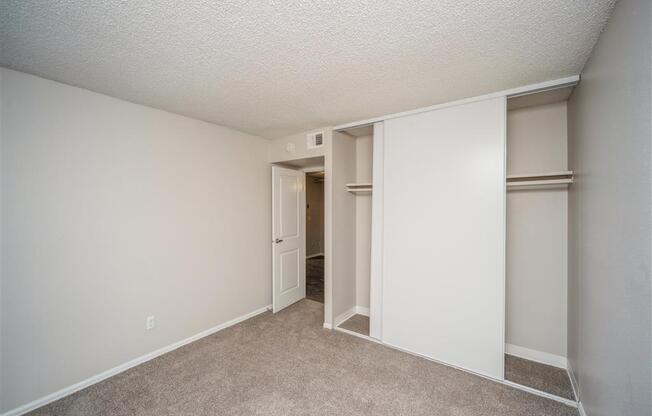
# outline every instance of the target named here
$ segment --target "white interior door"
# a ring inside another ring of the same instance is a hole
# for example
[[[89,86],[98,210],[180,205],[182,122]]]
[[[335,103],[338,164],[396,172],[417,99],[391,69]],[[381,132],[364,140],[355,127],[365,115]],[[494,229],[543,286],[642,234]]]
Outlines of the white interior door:
[[[382,297],[382,339],[385,343],[447,363],[498,379],[503,379],[504,321],[505,150],[505,99],[498,98],[426,112],[384,121],[384,207]]]
[[[272,228],[273,262],[273,312],[275,313],[296,302],[306,297],[305,257],[305,172],[274,166],[272,166],[272,187],[273,195],[272,208],[273,224]]]

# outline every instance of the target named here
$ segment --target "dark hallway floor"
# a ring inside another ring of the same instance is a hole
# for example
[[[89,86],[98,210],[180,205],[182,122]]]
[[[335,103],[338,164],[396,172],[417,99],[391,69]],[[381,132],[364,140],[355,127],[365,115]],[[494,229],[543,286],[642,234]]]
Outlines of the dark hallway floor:
[[[324,256],[317,256],[306,260],[306,298],[322,303],[324,303]]]

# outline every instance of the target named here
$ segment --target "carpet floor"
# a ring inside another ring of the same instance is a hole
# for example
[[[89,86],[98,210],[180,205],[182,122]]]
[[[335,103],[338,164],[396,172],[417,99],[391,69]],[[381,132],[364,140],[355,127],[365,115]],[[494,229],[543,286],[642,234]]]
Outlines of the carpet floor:
[[[338,327],[344,329],[358,333],[364,335],[369,336],[369,326],[370,324],[369,317],[363,316],[365,315],[356,314],[339,325]]]
[[[317,302],[324,303],[324,256],[320,256],[306,259],[306,297]]]
[[[554,395],[572,400],[576,400],[568,372],[563,369],[521,358],[509,355],[505,355],[505,378],[510,381],[542,391],[550,393]]]
[[[476,376],[343,333],[323,328],[323,304],[308,300],[303,300],[276,314],[265,313],[140,365],[35,411],[30,415],[137,415],[391,415],[508,416],[577,415],[577,409]]]

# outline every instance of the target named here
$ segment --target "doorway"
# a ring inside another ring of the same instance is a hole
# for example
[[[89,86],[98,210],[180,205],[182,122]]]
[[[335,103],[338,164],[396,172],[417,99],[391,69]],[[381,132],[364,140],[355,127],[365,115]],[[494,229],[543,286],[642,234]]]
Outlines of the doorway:
[[[272,308],[275,313],[305,298],[312,302],[315,301],[324,304],[325,325],[327,321],[329,304],[328,283],[328,265],[326,261],[329,257],[327,243],[329,239],[326,231],[329,221],[327,209],[327,187],[326,170],[323,157],[279,162],[272,164],[272,283],[273,290]]]
[[[324,239],[325,235],[324,230],[324,180],[325,174],[323,170],[322,171],[310,172],[306,172],[306,275],[306,298],[317,302],[324,303],[324,284],[325,270]]]

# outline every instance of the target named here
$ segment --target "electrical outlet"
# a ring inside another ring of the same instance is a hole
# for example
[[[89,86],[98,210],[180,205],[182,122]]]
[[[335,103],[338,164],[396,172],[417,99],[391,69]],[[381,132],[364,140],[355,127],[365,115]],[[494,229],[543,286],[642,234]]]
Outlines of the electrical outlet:
[[[155,325],[155,316],[148,316],[146,320],[146,328],[147,330],[151,330],[154,329]]]

